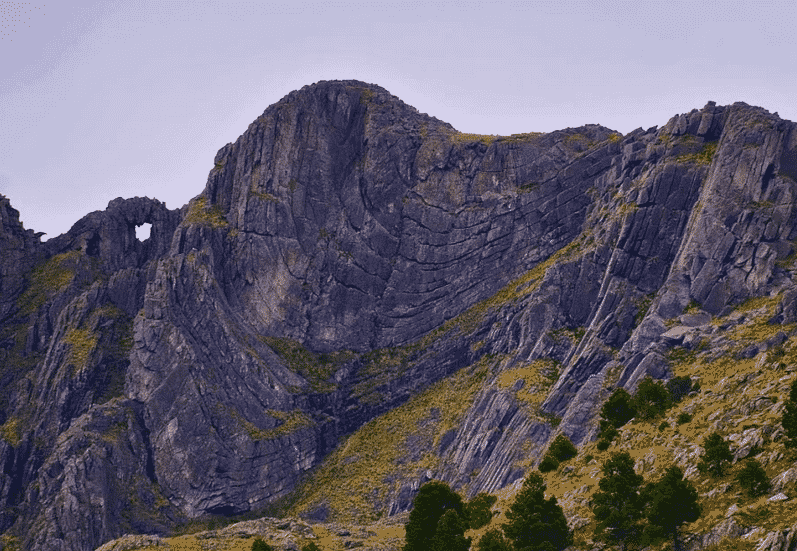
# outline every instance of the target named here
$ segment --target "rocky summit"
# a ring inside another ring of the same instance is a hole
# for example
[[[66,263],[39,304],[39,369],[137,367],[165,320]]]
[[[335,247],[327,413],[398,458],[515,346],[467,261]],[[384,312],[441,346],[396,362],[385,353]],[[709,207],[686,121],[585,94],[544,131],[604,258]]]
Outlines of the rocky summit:
[[[645,376],[668,380],[680,369],[674,349],[696,354],[706,342],[738,361],[752,361],[776,346],[789,356],[797,318],[797,125],[756,106],[709,104],[672,118],[663,126],[622,134],[594,124],[552,132],[497,136],[466,134],[413,108],[378,86],[355,81],[330,81],[303,87],[271,106],[215,158],[203,191],[178,211],[149,198],[116,199],[48,242],[22,225],[8,198],[0,197],[0,549],[88,551],[125,534],[146,534],[150,542],[193,520],[256,513],[288,500],[304,522],[335,521],[354,511],[377,518],[405,513],[423,480],[441,479],[468,496],[515,486],[560,432],[581,448],[595,441],[600,407],[616,386],[633,391]],[[768,306],[766,339],[748,339],[737,352],[707,327],[721,319],[718,331],[744,326],[744,318],[729,316],[754,299]],[[339,485],[360,467],[375,477],[344,501],[332,499],[331,479]],[[371,435],[360,455],[339,455]],[[134,228],[151,223],[151,236],[139,242]],[[384,454],[398,444],[400,455]]]

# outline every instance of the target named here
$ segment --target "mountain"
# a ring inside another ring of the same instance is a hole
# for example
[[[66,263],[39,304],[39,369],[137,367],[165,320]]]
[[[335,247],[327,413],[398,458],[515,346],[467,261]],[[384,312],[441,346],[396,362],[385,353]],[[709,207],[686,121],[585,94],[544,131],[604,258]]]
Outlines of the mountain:
[[[118,199],[80,220],[65,234],[42,243],[32,230],[25,230],[6,197],[0,203],[0,385],[0,525],[5,546],[34,550],[90,550],[125,533],[167,534],[190,519],[255,512],[290,498],[298,515],[316,521],[396,515],[408,509],[421,481],[440,478],[469,496],[511,487],[538,461],[550,440],[562,431],[580,448],[593,446],[600,406],[617,385],[633,391],[646,374],[661,379],[699,370],[699,360],[672,353],[695,348],[716,320],[725,320],[753,299],[767,301],[765,338],[746,341],[747,359],[779,345],[788,356],[797,315],[794,256],[796,251],[797,134],[794,123],[747,104],[708,105],[674,117],[661,128],[638,129],[624,136],[600,125],[502,137],[466,134],[401,102],[379,87],[350,80],[306,85],[268,108],[237,140],[218,151],[204,191],[178,211],[149,198]],[[135,227],[150,222],[149,239],[137,241]],[[332,500],[333,491],[345,491],[348,499]]]

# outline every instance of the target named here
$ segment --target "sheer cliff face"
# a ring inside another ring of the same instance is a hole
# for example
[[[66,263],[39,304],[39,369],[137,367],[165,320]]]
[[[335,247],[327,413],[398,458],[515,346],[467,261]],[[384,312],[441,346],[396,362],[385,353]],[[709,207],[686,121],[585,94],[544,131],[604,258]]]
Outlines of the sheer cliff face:
[[[776,261],[793,253],[797,151],[795,125],[754,106],[708,106],[671,119],[663,128],[620,135],[596,124],[550,133],[500,137],[467,135],[406,105],[377,86],[351,81],[320,83],[292,93],[265,111],[236,142],[219,150],[203,193],[177,212],[149,199],[118,200],[79,221],[68,233],[43,244],[21,225],[7,201],[2,204],[2,382],[0,526],[32,549],[89,549],[124,532],[164,530],[182,518],[254,510],[293,490],[304,473],[337,445],[339,438],[461,368],[478,365],[484,380],[437,450],[434,475],[475,492],[496,490],[523,475],[517,461],[542,449],[552,433],[551,416],[576,443],[590,436],[601,401],[616,383],[631,388],[647,373],[663,378],[669,373],[660,334],[691,302],[713,315],[748,297],[790,290],[793,275]],[[500,374],[540,359],[554,360],[553,383],[540,388],[537,410],[523,407],[499,384]],[[392,513],[408,506],[416,480],[408,480],[379,508]],[[151,239],[136,242],[135,225],[153,223]]]

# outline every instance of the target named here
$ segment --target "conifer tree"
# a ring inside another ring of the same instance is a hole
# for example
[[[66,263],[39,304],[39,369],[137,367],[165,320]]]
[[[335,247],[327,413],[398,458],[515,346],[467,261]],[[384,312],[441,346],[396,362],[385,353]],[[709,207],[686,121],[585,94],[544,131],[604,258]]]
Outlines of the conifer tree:
[[[733,459],[733,455],[730,450],[728,442],[723,439],[717,432],[713,432],[709,436],[705,438],[703,443],[704,451],[698,464],[698,469],[702,472],[708,472],[715,477],[723,477],[725,466]]]
[[[477,545],[477,551],[512,551],[511,544],[507,541],[502,532],[495,528],[492,528],[486,532],[480,539]]]
[[[792,384],[789,398],[786,402],[784,411],[782,415],[781,424],[784,430],[786,439],[785,442],[786,447],[797,448],[797,379]]]
[[[743,469],[737,474],[736,478],[742,488],[747,492],[750,497],[756,497],[764,494],[771,488],[771,484],[761,464],[756,459],[748,459]]]
[[[603,477],[599,483],[599,490],[592,496],[592,506],[597,525],[595,532],[597,538],[611,544],[621,543],[624,551],[627,547],[628,542],[637,538],[642,531],[641,520],[643,518],[644,506],[640,492],[644,478],[635,473],[633,460],[627,452],[613,454],[603,465]]]
[[[664,413],[672,404],[670,393],[661,381],[655,381],[648,375],[639,385],[636,393],[634,396],[634,405],[638,415],[643,419],[650,420]]]
[[[568,528],[565,516],[555,497],[545,498],[545,492],[546,486],[541,475],[535,472],[529,474],[506,514],[508,521],[503,527],[503,531],[512,544],[515,551],[561,551],[572,544],[572,533]]]
[[[601,416],[598,449],[602,451],[608,448],[611,442],[619,433],[617,429],[623,426],[636,415],[636,411],[633,399],[624,388],[621,387],[614,390],[601,409]]]
[[[483,527],[490,523],[493,515],[491,509],[497,500],[497,497],[486,493],[479,493],[465,505],[465,516],[468,520],[469,528],[478,529]]]
[[[469,551],[472,539],[463,537],[467,527],[455,509],[447,509],[438,521],[435,533],[430,543],[429,551]]]
[[[408,522],[405,528],[405,544],[402,551],[429,551],[433,539],[437,530],[438,522],[447,510],[454,509],[461,519],[463,515],[463,507],[462,498],[445,483],[440,481],[429,481],[421,487],[413,502],[413,508],[409,516]]]
[[[646,487],[645,496],[647,503],[647,521],[672,537],[674,551],[679,551],[679,530],[682,524],[689,522],[693,522],[699,518],[702,512],[698,500],[697,492],[691,482],[683,479],[683,472],[678,466],[672,466],[666,472],[663,478],[655,484],[650,484]]]

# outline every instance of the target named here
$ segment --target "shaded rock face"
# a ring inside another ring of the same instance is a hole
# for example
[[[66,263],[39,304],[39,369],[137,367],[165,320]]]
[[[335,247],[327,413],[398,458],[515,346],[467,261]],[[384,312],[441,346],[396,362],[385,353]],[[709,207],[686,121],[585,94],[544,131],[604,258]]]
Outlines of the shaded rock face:
[[[646,374],[667,378],[665,320],[679,316],[691,302],[714,315],[749,297],[786,290],[773,323],[793,322],[795,311],[791,275],[778,263],[794,251],[797,138],[793,123],[746,104],[706,107],[673,118],[664,126],[621,136],[597,124],[549,133],[501,137],[468,135],[413,109],[375,85],[346,81],[317,83],[292,93],[265,111],[236,142],[218,151],[204,191],[178,212],[148,198],[119,199],[81,219],[68,233],[41,244],[4,198],[0,207],[3,388],[0,493],[0,529],[15,535],[26,549],[91,549],[124,532],[163,532],[186,518],[256,510],[285,495],[349,433],[465,366],[491,361],[484,384],[462,418],[436,445],[437,466],[421,476],[440,478],[473,493],[496,490],[524,477],[523,457],[541,456],[548,441],[561,430],[577,443],[592,437],[601,403],[617,384],[633,389]],[[534,387],[537,411],[520,406],[517,389],[498,385],[501,373],[544,358],[558,368],[549,387]],[[386,514],[406,510],[421,480],[406,480],[382,506]],[[138,242],[134,227],[151,222],[151,238]],[[132,497],[122,489],[142,488]]]

